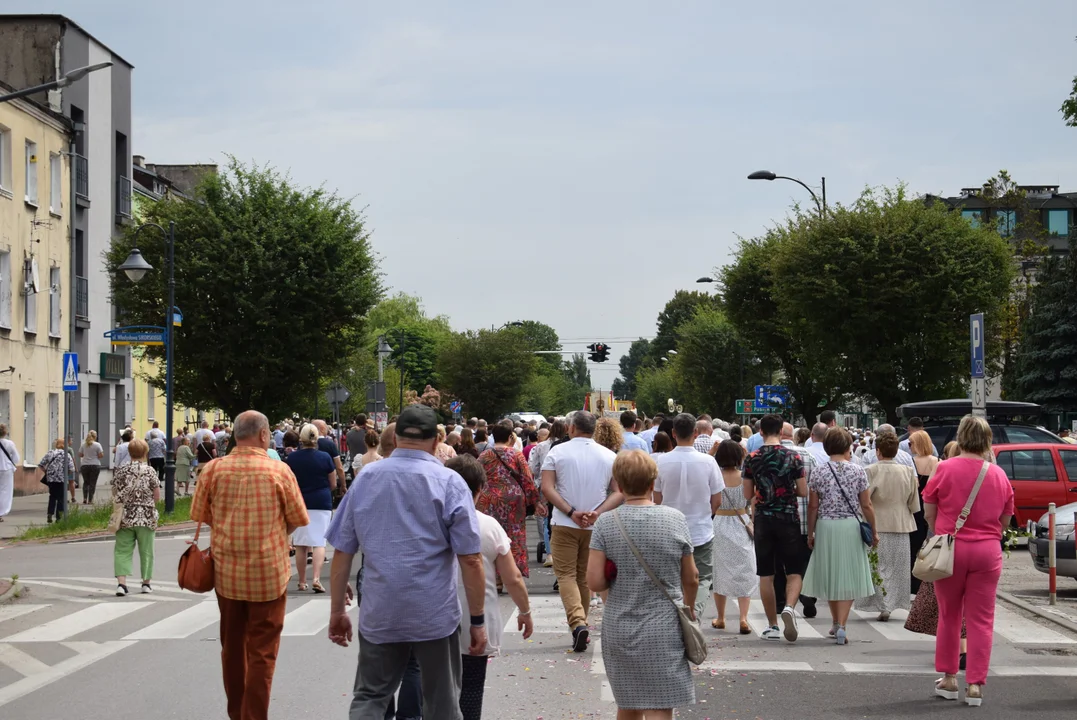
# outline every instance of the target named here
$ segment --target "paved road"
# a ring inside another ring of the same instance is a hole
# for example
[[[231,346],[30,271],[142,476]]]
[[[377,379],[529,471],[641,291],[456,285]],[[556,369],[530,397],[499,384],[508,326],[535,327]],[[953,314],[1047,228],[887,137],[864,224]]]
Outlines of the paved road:
[[[213,599],[181,591],[172,583],[174,562],[184,548],[183,536],[157,540],[158,576],[155,595],[115,598],[111,573],[112,541],[0,548],[2,573],[18,573],[31,589],[30,595],[0,610],[0,714],[16,718],[77,716],[85,720],[113,720],[119,708],[159,718],[223,717],[224,699],[220,681],[216,607]],[[804,622],[798,644],[764,643],[759,638],[706,628],[712,647],[709,661],[697,671],[699,705],[678,711],[683,718],[891,718],[928,715],[952,707],[931,697],[933,639],[907,634],[898,622],[883,624],[857,617],[850,625],[851,645],[840,649],[825,640],[827,619]],[[527,642],[518,636],[509,598],[500,599],[506,631],[503,656],[491,661],[488,675],[485,717],[501,720],[547,718],[611,718],[616,714],[600,658],[600,611],[592,618],[598,627],[591,650],[572,655],[559,599],[553,594],[551,570],[538,567],[529,581],[537,633]],[[979,717],[1070,718],[1075,700],[1077,638],[1002,606],[998,618],[993,673]],[[345,718],[355,668],[356,648],[341,649],[325,640],[329,599],[295,592],[293,582],[272,701],[272,718]],[[762,629],[761,609],[756,603],[751,619],[756,632]]]

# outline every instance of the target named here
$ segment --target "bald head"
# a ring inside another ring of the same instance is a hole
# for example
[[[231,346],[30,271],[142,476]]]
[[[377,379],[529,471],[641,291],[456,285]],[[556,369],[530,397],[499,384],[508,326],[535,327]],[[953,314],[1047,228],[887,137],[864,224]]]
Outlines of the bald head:
[[[813,442],[822,442],[824,439],[828,428],[826,424],[818,421],[812,428],[812,438]]]
[[[270,432],[268,419],[262,413],[252,410],[241,413],[235,420],[233,434],[237,446],[244,447],[255,447],[264,449],[269,448]]]
[[[792,424],[788,422],[784,422],[781,433],[781,440],[787,440],[792,441],[794,434],[794,428]]]
[[[697,434],[708,436],[712,435],[714,430],[711,420],[701,419],[697,421],[695,428]]]
[[[325,421],[320,419],[318,420],[314,420],[312,424],[317,428],[320,436],[327,436],[328,432],[328,427]]]

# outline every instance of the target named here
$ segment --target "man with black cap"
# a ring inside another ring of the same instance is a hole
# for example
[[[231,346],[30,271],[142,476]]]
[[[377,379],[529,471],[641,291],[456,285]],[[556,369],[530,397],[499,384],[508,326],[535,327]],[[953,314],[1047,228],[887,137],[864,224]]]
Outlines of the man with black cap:
[[[461,616],[454,559],[458,560],[470,613],[470,646],[465,652],[479,655],[487,645],[484,610],[485,583],[478,524],[470,491],[462,478],[433,457],[437,442],[437,416],[431,408],[413,404],[402,411],[395,425],[396,447],[391,456],[364,469],[345,496],[326,536],[335,549],[331,571],[331,610],[329,638],[344,647],[352,640],[352,624],[346,612],[346,597],[354,555],[362,548],[364,555],[364,571],[359,620],[359,659],[349,718],[382,718],[413,654],[419,664],[423,680],[423,716],[462,720],[459,702],[462,673],[459,627]]]

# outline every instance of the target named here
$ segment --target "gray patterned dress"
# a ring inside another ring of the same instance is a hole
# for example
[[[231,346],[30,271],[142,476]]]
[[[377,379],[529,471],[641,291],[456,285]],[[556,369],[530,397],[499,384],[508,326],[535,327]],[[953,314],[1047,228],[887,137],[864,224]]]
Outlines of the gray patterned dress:
[[[733,598],[753,597],[758,587],[754,546],[744,523],[750,521],[747,515],[733,516],[716,514],[712,520],[714,529],[713,552],[714,569],[712,583],[712,593]],[[748,502],[744,497],[742,486],[722,489],[721,510],[745,510]]]
[[[691,670],[685,652],[677,613],[672,603],[653,583],[639,564],[622,535],[612,513],[603,513],[595,524],[590,548],[603,551],[617,567],[617,577],[611,585],[604,611],[601,633],[602,657],[617,706],[627,710],[676,708],[696,703]],[[681,511],[665,506],[626,506],[617,510],[630,537],[671,596],[679,603],[683,603],[681,584],[681,560],[694,552],[687,523]]]

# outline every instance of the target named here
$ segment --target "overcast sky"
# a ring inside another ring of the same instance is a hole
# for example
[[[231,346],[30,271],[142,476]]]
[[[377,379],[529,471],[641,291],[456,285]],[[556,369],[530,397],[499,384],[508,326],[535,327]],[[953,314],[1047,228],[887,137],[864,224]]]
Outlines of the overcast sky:
[[[727,261],[736,235],[754,236],[796,202],[811,202],[803,188],[789,182],[748,182],[746,174],[764,168],[816,185],[825,174],[829,202],[849,202],[866,186],[906,181],[914,191],[952,195],[1006,167],[1021,184],[1048,183],[1077,191],[1077,130],[1064,127],[1058,110],[1077,71],[1073,0],[1042,0],[1028,7],[1012,0],[907,0],[901,3],[781,0],[759,3],[701,1],[511,2],[188,0],[178,3],[57,0],[47,9],[67,14],[135,66],[133,148],[153,163],[222,162],[225,152],[287,170],[299,183],[332,187],[365,208],[388,288],[421,296],[429,314],[447,314],[458,330],[533,318],[554,326],[570,349],[605,340],[613,346],[612,362],[591,368],[594,384],[607,389],[631,337],[654,335],[656,314],[677,289],[696,289],[695,279]],[[8,0],[11,10],[42,12],[41,0]]]

